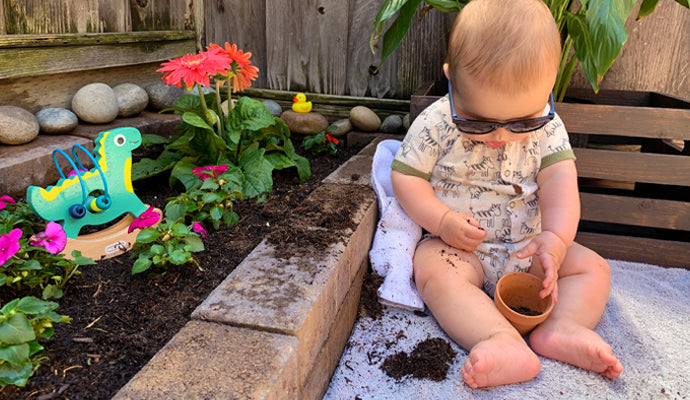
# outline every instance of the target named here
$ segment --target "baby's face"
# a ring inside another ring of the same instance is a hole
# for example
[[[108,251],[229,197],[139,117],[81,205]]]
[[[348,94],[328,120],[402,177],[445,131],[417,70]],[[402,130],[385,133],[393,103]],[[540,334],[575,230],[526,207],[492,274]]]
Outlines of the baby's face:
[[[474,80],[464,79],[452,80],[454,109],[458,117],[473,120],[499,122],[503,123],[540,117],[545,115],[548,111],[549,97],[553,82],[539,82],[524,91],[514,94],[505,94],[492,89],[486,88]],[[507,142],[520,141],[527,137],[529,133],[514,133],[504,128],[499,128],[487,134],[470,134],[463,132],[463,134],[474,141],[482,142],[493,148],[498,148]]]

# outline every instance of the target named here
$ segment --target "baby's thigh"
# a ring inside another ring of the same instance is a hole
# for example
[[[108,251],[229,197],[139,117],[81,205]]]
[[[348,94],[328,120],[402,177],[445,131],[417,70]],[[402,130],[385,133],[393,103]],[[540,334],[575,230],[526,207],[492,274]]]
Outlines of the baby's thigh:
[[[586,274],[599,279],[610,280],[610,269],[608,263],[600,255],[588,248],[574,242],[567,250],[565,258],[558,271],[558,278],[576,275],[582,275]],[[537,257],[533,257],[533,264],[529,272],[534,274],[542,278],[545,276]]]
[[[422,289],[430,279],[463,280],[468,281],[477,287],[481,287],[483,283],[483,272],[481,264],[475,254],[458,249],[450,246],[438,238],[432,238],[424,241],[418,245],[413,258],[414,277],[418,290]]]

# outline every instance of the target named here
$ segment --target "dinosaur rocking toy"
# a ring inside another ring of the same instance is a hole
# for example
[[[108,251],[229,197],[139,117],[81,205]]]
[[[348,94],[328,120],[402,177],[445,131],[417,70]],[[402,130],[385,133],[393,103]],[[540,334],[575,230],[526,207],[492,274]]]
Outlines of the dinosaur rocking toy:
[[[33,212],[45,220],[61,222],[67,237],[67,244],[63,252],[67,258],[71,258],[72,250],[79,250],[82,254],[95,260],[108,258],[127,252],[135,240],[138,230],[128,233],[128,228],[135,217],[146,211],[148,207],[142,202],[134,192],[131,179],[132,151],[141,144],[141,134],[136,128],[124,127],[100,133],[95,140],[94,156],[81,145],[75,144],[72,148],[73,161],[64,151],[57,149],[53,151],[53,160],[61,177],[56,185],[45,188],[30,186],[27,190],[27,202]],[[123,218],[113,225],[100,231],[80,236],[79,233],[84,226],[108,224],[119,217]],[[66,177],[57,161],[58,154],[67,159],[73,171]],[[95,166],[90,169],[85,168],[78,156],[77,150],[82,150]]]

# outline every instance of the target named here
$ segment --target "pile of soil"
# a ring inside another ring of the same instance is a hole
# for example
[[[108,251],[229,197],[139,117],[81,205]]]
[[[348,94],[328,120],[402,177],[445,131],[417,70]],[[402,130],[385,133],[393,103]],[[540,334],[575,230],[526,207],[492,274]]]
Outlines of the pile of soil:
[[[72,324],[55,324],[55,335],[42,343],[48,360],[43,362],[24,388],[10,386],[0,389],[0,399],[34,399],[38,400],[61,399],[109,399],[137,373],[189,320],[191,313],[265,237],[285,237],[290,228],[283,223],[293,210],[300,205],[325,177],[359,151],[361,146],[341,147],[335,156],[315,156],[304,154],[310,161],[312,176],[308,182],[300,185],[295,171],[291,169],[274,172],[274,190],[263,203],[247,200],[235,202],[235,209],[241,219],[236,225],[213,232],[209,229],[209,238],[204,240],[205,250],[195,255],[203,270],[191,265],[173,267],[164,275],[148,277],[144,274],[131,275],[133,260],[127,255],[100,261],[94,266],[82,266],[80,276],[73,277],[67,286],[57,312],[69,316]],[[144,203],[164,209],[166,199],[179,193],[169,188],[167,175],[135,183],[135,190]],[[323,247],[330,238],[316,235],[300,239],[300,246]],[[13,293],[4,286],[0,292],[0,304],[13,299],[30,293]],[[328,218],[337,218],[336,212]],[[332,219],[323,224],[333,224]],[[295,140],[295,148],[301,144]],[[39,292],[30,294],[39,297]]]

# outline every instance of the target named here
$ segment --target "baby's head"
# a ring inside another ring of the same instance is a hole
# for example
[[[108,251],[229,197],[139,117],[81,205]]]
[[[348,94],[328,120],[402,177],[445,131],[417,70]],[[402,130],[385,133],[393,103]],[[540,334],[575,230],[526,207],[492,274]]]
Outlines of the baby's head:
[[[461,86],[470,80],[484,88],[501,92],[507,96],[527,89],[538,83],[552,87],[558,71],[561,54],[560,34],[549,10],[542,0],[471,0],[459,14],[452,29],[449,42],[447,64],[443,66],[446,74],[452,81],[454,88]]]

